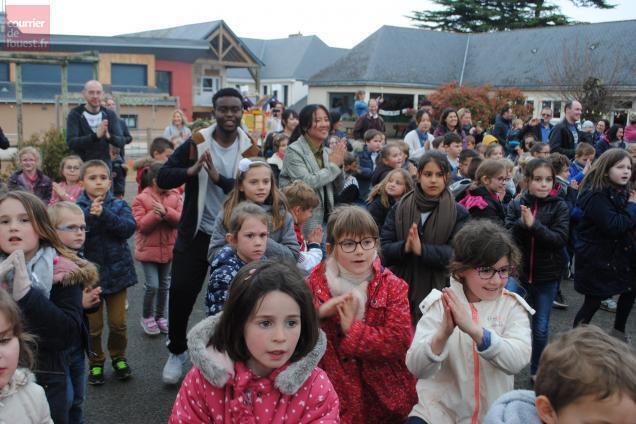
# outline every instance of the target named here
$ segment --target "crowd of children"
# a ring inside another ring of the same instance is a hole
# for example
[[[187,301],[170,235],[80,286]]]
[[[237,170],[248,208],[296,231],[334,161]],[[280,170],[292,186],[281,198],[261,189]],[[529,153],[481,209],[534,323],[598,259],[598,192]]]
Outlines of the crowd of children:
[[[167,335],[169,355],[161,376],[166,384],[179,384],[188,356],[193,366],[183,379],[169,419],[171,423],[271,422],[276,423],[567,423],[596,414],[617,423],[632,423],[636,412],[636,359],[626,329],[635,300],[636,206],[631,153],[609,137],[599,139],[609,146],[592,146],[581,137],[572,159],[550,150],[522,120],[514,120],[505,141],[469,125],[470,110],[445,109],[435,129],[430,111],[417,111],[415,128],[401,141],[386,141],[384,132],[370,128],[355,141],[346,140],[323,105],[309,105],[298,114],[283,111],[281,129],[267,137],[262,151],[240,126],[242,96],[234,89],[220,89],[213,98],[217,123],[194,134],[178,146],[160,136],[149,146],[149,157],[136,162],[138,190],[130,207],[116,181],[126,169],[117,167],[118,152],[112,151],[112,164],[67,155],[61,162],[59,183],[42,174],[39,151],[31,146],[18,151],[18,165],[0,202],[0,422],[82,423],[86,384],[103,385],[106,354],[101,344],[105,313],[108,327],[107,350],[116,379],[126,380],[133,374],[127,355],[127,289],[137,284],[136,259],[143,270],[143,303],[139,322],[147,336]],[[573,270],[575,289],[584,296],[572,330],[548,344],[552,306],[564,305],[559,284]],[[606,332],[589,325],[603,301],[618,295],[614,326]],[[514,376],[528,365],[534,391],[514,391]],[[208,317],[186,332],[191,309],[204,307]],[[194,304],[205,286],[205,305]],[[134,234],[134,253],[127,245]]]

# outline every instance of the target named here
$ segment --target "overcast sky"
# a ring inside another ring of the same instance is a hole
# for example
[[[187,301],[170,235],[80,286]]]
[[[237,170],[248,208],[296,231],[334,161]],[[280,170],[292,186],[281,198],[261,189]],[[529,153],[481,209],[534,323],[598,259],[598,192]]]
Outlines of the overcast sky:
[[[406,27],[411,26],[411,21],[405,17],[415,10],[421,10],[431,7],[432,3],[427,0],[379,0],[369,1],[335,0],[310,1],[296,0],[242,0],[237,1],[197,0],[157,1],[141,0],[3,0],[8,4],[49,4],[51,9],[52,34],[113,35],[223,19],[238,36],[268,39],[286,37],[291,34],[300,32],[304,35],[317,35],[330,46],[351,48],[383,25],[390,25]],[[575,8],[568,0],[557,0],[565,14],[578,21],[597,22],[636,19],[636,0],[612,0],[617,8],[607,11],[590,8]]]

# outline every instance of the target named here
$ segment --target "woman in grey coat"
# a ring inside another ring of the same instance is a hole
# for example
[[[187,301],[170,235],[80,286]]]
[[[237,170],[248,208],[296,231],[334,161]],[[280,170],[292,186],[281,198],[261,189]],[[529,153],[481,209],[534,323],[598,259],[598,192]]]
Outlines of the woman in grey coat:
[[[346,150],[346,143],[337,144],[333,149],[324,146],[323,142],[328,135],[330,128],[329,114],[324,105],[311,104],[304,107],[299,114],[299,124],[301,135],[298,140],[289,146],[286,152],[280,177],[281,188],[296,180],[301,180],[314,189],[320,198],[320,203],[313,211],[312,216],[302,228],[306,236],[314,228],[325,223],[329,213],[334,209],[334,196],[343,189],[344,179],[342,167]]]

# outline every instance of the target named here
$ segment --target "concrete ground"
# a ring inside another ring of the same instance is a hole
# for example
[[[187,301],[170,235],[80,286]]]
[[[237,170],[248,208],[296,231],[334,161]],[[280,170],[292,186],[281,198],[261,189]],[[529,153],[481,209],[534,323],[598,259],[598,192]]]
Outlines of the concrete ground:
[[[140,283],[128,290],[129,301],[128,318],[128,359],[134,375],[129,381],[121,382],[115,380],[108,361],[106,368],[106,384],[96,387],[88,386],[87,399],[85,405],[85,416],[87,424],[107,424],[118,423],[137,424],[166,423],[179,387],[165,387],[161,380],[161,372],[168,354],[164,336],[148,337],[143,331],[139,323],[143,296],[143,272],[137,263],[136,268]],[[567,310],[553,310],[551,321],[551,336],[571,328],[575,313],[582,304],[582,296],[574,291],[572,281],[564,281],[562,285],[563,292],[570,305]],[[593,323],[605,329],[612,329],[614,314],[601,310],[593,318]],[[190,320],[191,326],[205,317],[203,296],[199,296]],[[515,384],[516,388],[529,388],[529,376],[527,368],[516,377]],[[633,312],[626,329],[632,338],[636,341],[636,317]],[[136,190],[136,184],[130,181],[127,185],[127,199],[130,203]]]

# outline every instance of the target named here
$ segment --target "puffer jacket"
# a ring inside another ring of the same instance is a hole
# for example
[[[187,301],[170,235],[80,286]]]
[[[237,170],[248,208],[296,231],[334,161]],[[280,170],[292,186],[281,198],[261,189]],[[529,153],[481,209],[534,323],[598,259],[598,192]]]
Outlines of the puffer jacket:
[[[327,350],[320,363],[331,379],[341,400],[341,418],[343,423],[384,423],[403,422],[416,400],[415,381],[406,368],[404,361],[406,352],[413,336],[413,329],[411,324],[407,284],[382,265],[380,259],[376,258],[373,264],[372,277],[367,286],[367,299],[362,319],[356,318],[347,333],[343,334],[338,317],[333,317],[323,320],[322,327],[327,335]],[[333,297],[327,275],[332,275],[329,260],[318,265],[309,276],[307,281],[314,295],[314,305],[318,308]]]
[[[138,228],[135,233],[135,259],[145,262],[166,263],[171,262],[177,229],[183,207],[182,199],[177,190],[171,189],[159,193],[151,187],[148,187],[135,197],[132,206],[132,212]],[[153,205],[155,201],[161,203],[167,211],[163,218],[154,212]]]
[[[505,220],[505,210],[497,194],[489,192],[489,190],[482,186],[474,188],[469,188],[467,191],[467,195],[459,201],[459,204],[465,207],[473,219],[489,219],[499,224],[503,225]]]
[[[130,208],[125,201],[113,197],[111,193],[107,193],[103,203],[103,212],[99,217],[89,214],[92,202],[84,191],[77,201],[78,206],[83,210],[88,230],[84,250],[86,258],[97,265],[100,275],[100,284],[103,295],[113,294],[136,284],[137,280],[133,258],[127,241],[135,232],[136,224]]]
[[[41,386],[35,383],[33,375],[28,369],[22,368],[18,368],[7,385],[0,390],[0,424],[53,424],[50,414],[49,407],[44,391]]]
[[[442,292],[434,290],[419,304],[423,315],[417,325],[414,339],[406,355],[406,366],[419,379],[417,386],[419,401],[409,415],[421,418],[429,423],[442,424],[465,424],[482,422],[490,406],[502,395],[514,388],[514,375],[518,373],[530,362],[531,348],[531,335],[529,315],[535,313],[521,297],[504,289],[502,296],[495,300],[469,303],[465,296],[462,284],[451,278],[450,287],[458,297],[461,306],[472,313],[473,321],[491,333],[491,345],[483,351],[478,351],[472,338],[456,327],[439,356],[433,353],[431,347],[432,339],[442,324],[443,316]]]
[[[560,279],[566,260],[563,249],[568,242],[570,216],[567,204],[558,194],[559,190],[555,188],[545,199],[539,199],[525,192],[522,197],[511,202],[508,206],[505,224],[506,228],[512,230],[512,234],[523,254],[523,268],[520,277],[524,283],[537,284],[552,282]],[[535,222],[531,228],[526,228],[521,219],[521,205],[528,206],[535,216]]]
[[[291,214],[281,207],[281,214],[284,214],[284,221],[282,226],[278,230],[273,231],[270,221],[266,251],[265,255],[270,258],[276,258],[290,260],[295,263],[300,255],[300,249],[294,228],[294,221]],[[213,233],[212,233],[208,250],[208,261],[211,262],[213,257],[223,246],[227,245],[226,235],[228,231],[223,224],[224,212],[222,208],[215,221]],[[258,205],[271,217],[272,206],[267,204]]]
[[[187,337],[190,356],[193,366],[183,381],[173,407],[169,423],[174,424],[186,423],[191,424],[230,423],[245,424],[268,423],[286,423],[290,424],[319,423],[332,424],[340,422],[338,417],[339,405],[338,397],[325,372],[316,366],[324,353],[326,341],[323,333],[313,351],[299,361],[287,364],[265,377],[259,377],[253,374],[244,362],[234,362],[224,353],[219,352],[208,346],[221,315],[219,314],[205,319],[192,328]]]
[[[51,199],[52,193],[52,181],[48,176],[44,175],[41,170],[37,170],[37,178],[34,184],[32,193],[42,200],[46,206],[48,205]],[[9,177],[8,184],[8,190],[19,190],[30,191],[24,180],[23,172],[22,170],[18,170]]]
[[[628,194],[611,188],[600,190],[582,190],[577,200],[577,206],[582,212],[582,217],[575,229],[575,289],[582,294],[604,298],[630,291],[636,290],[636,270],[634,266],[634,230],[636,230],[636,204],[628,202]]]
[[[226,301],[231,283],[238,272],[245,264],[230,246],[225,246],[218,250],[210,263],[210,273],[207,291],[205,301],[208,316],[215,315],[223,310],[223,307]]]

